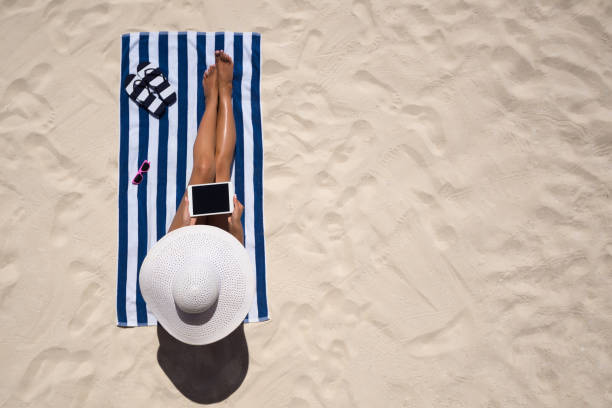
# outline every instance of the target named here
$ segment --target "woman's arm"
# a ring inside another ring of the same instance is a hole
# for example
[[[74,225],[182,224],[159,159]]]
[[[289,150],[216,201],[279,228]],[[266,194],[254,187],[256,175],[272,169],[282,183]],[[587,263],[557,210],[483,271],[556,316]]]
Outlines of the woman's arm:
[[[181,227],[192,225],[196,223],[197,219],[190,217],[189,210],[189,203],[187,193],[185,192],[184,196],[178,208],[174,218],[168,231],[169,232]]]
[[[244,210],[244,206],[240,202],[235,194],[233,199],[234,203],[234,209],[232,214],[227,218],[229,231],[244,247],[244,234],[241,219]],[[190,217],[189,210],[189,203],[187,194],[185,194],[171,225],[168,232],[184,226],[195,225],[198,220],[194,217]]]

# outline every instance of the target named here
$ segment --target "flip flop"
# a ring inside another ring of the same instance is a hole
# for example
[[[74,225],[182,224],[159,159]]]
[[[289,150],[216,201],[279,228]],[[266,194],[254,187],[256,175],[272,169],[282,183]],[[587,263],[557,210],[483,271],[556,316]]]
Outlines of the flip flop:
[[[137,72],[139,77],[151,88],[157,93],[165,105],[169,106],[176,102],[177,98],[176,93],[166,77],[159,68],[147,61],[143,61],[137,67]]]
[[[127,93],[132,100],[141,107],[148,111],[153,116],[159,119],[165,112],[165,107],[161,100],[153,93],[149,89],[144,82],[134,74],[129,74],[124,81],[124,87]]]

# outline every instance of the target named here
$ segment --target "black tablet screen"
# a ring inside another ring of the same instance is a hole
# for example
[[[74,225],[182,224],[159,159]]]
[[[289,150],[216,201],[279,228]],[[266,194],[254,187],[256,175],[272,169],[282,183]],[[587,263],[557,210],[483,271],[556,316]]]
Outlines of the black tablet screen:
[[[229,197],[228,184],[223,183],[221,184],[213,184],[193,186],[192,189],[192,203],[194,216],[203,214],[229,212]]]

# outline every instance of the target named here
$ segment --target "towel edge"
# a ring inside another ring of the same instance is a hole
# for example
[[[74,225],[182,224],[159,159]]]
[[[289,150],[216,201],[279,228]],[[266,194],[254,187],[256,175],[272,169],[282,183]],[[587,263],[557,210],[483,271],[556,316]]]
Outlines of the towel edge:
[[[204,34],[208,32],[202,31],[195,31],[191,30],[181,31],[177,31],[173,30],[169,31],[161,30],[163,31],[156,31],[159,33],[187,33],[192,32]],[[147,31],[135,31],[131,32],[126,32],[121,34],[121,38],[128,36],[128,38],[131,34],[152,33]],[[249,34],[261,37],[261,33],[257,32],[250,32],[245,32],[232,32],[236,34]],[[231,32],[233,31],[210,31],[209,33],[219,34],[223,34],[227,32]]]

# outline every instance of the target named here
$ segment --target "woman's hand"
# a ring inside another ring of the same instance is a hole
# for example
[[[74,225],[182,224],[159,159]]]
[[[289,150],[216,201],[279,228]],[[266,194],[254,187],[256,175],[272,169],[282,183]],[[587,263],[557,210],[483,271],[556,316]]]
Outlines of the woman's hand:
[[[168,232],[172,231],[185,226],[195,225],[197,220],[198,219],[190,217],[189,210],[189,206],[188,195],[184,193],[184,198],[182,200],[169,228]]]
[[[182,226],[186,226],[195,225],[197,221],[197,217],[191,217],[189,211],[189,203],[188,196],[186,193],[184,196],[184,206],[182,212]]]
[[[235,194],[233,198],[234,208],[233,213],[228,218],[228,223],[229,231],[232,235],[238,239],[241,244],[244,245],[244,234],[241,219],[244,210],[244,206],[240,202]]]

